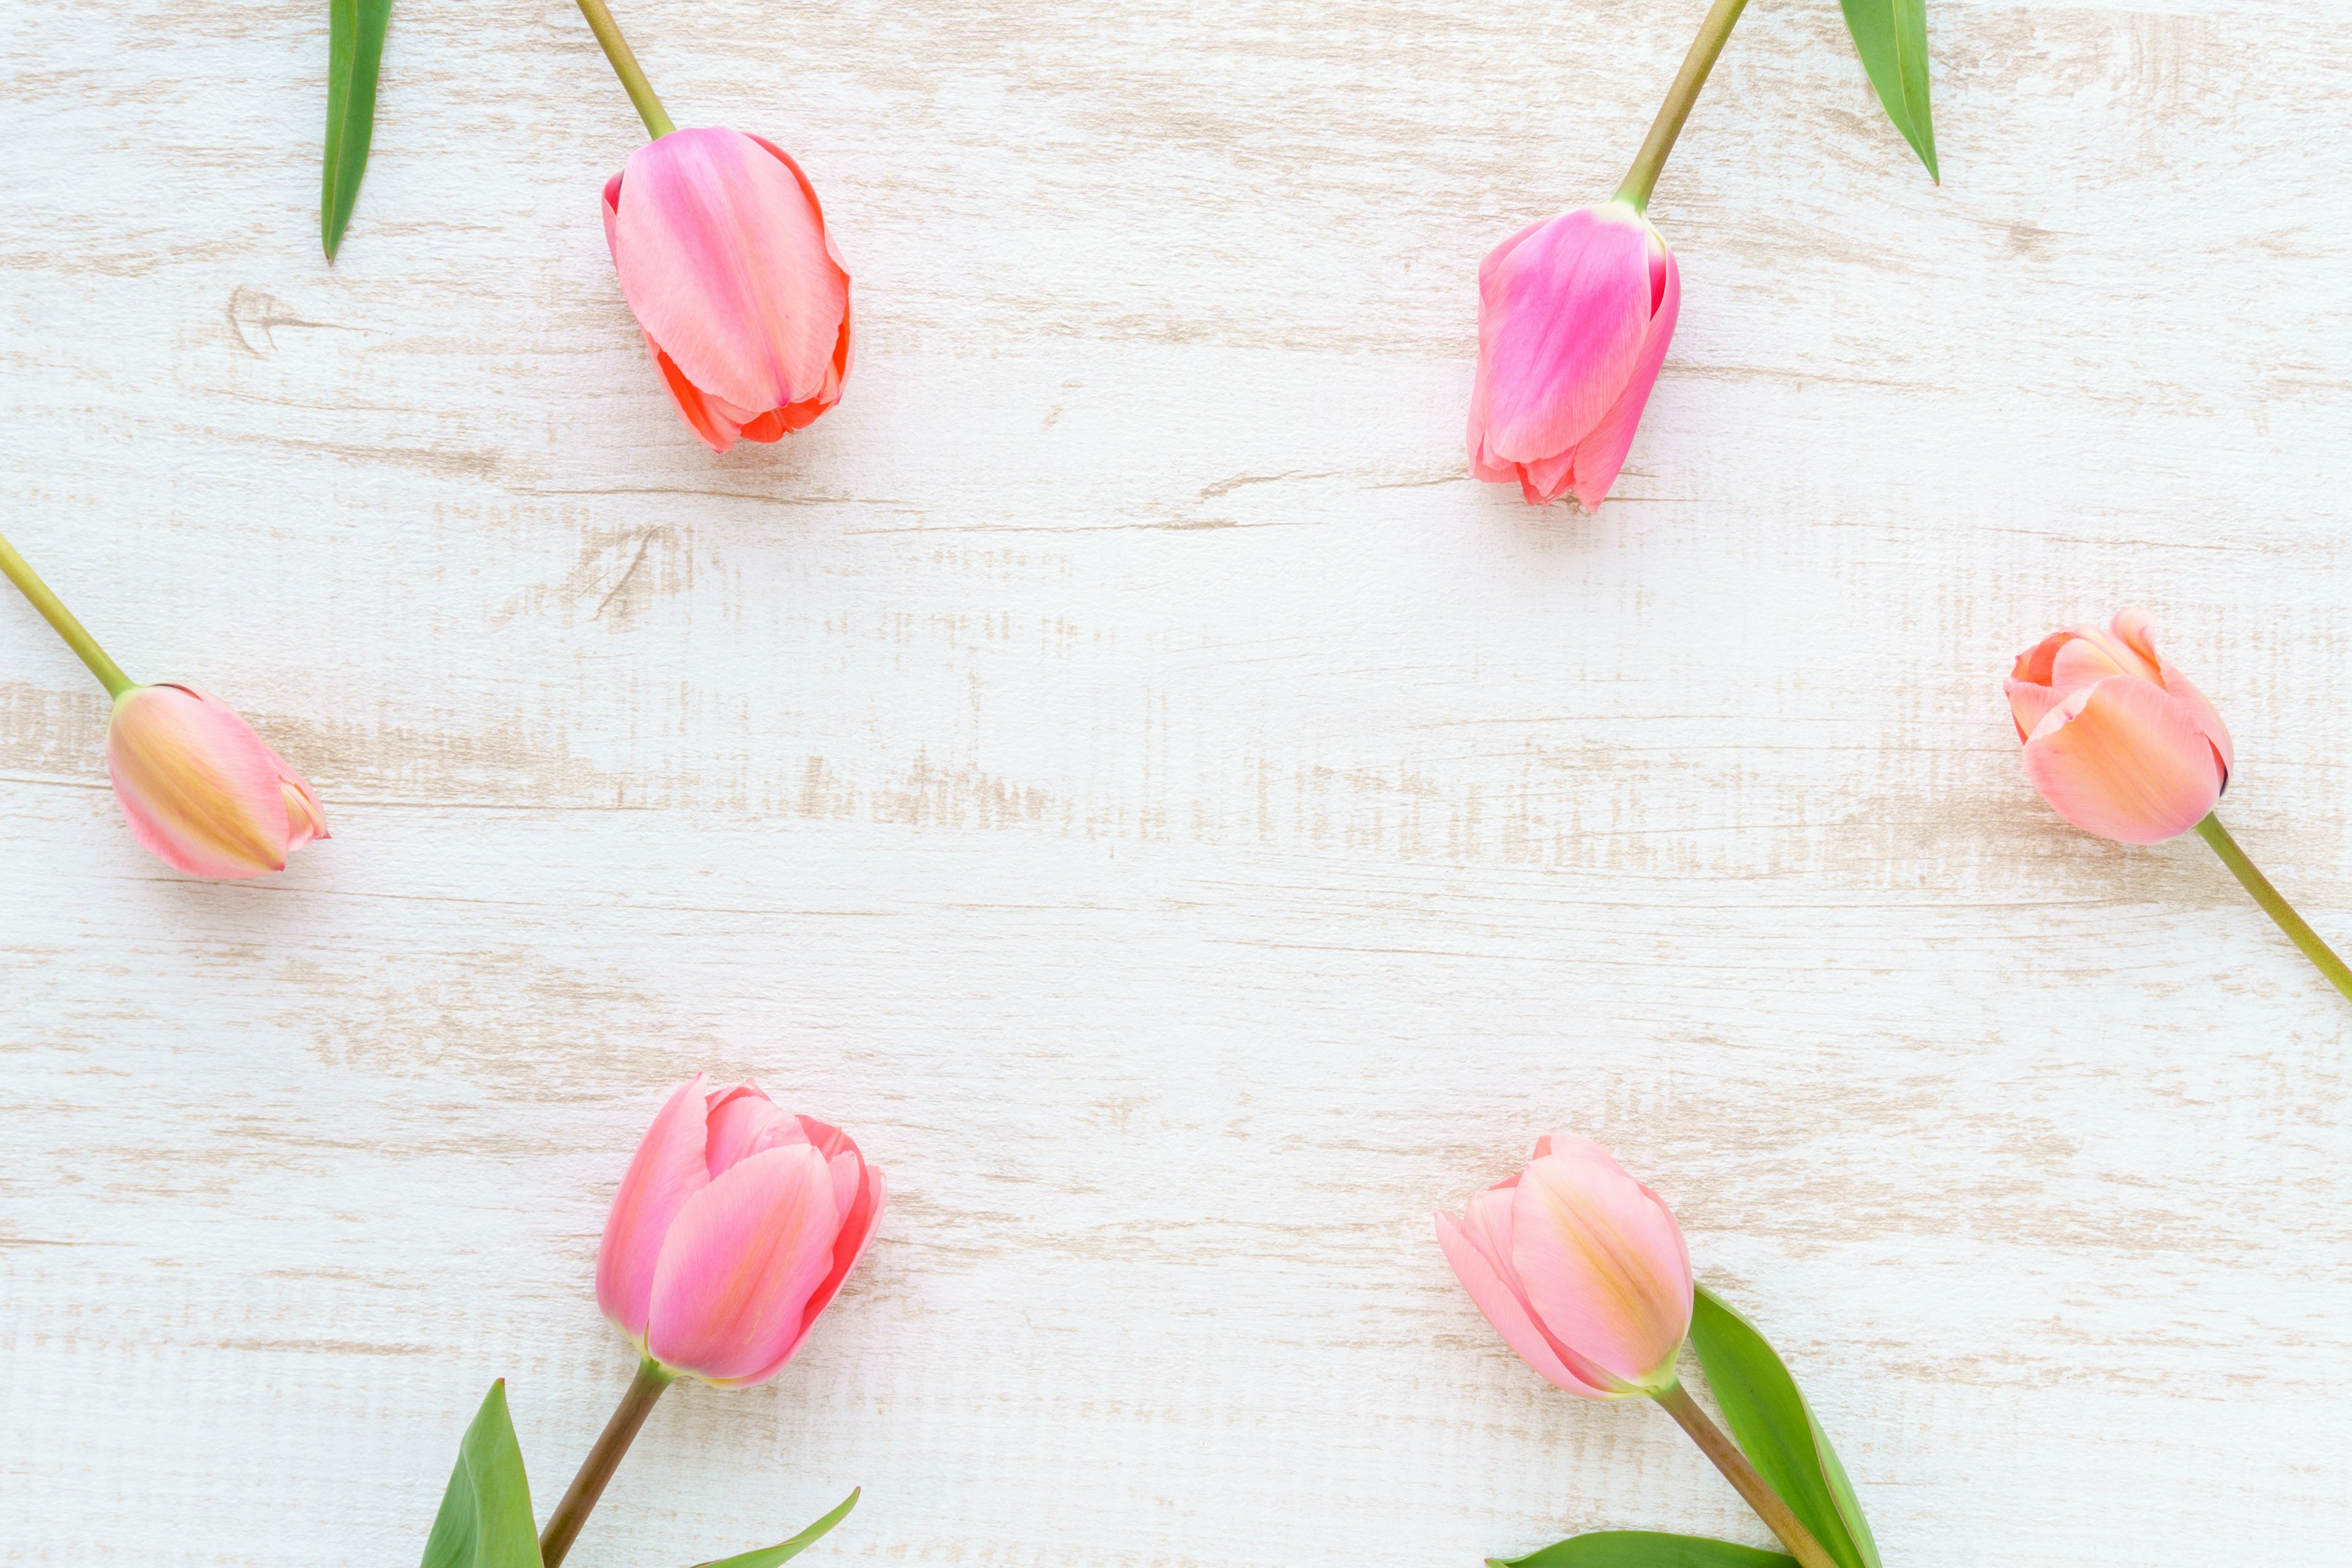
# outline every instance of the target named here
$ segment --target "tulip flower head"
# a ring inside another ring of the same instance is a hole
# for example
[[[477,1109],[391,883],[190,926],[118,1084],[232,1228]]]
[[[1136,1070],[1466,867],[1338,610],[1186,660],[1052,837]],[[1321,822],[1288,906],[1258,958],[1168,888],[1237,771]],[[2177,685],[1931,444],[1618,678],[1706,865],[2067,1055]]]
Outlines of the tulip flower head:
[[[1657,1394],[1676,1385],[1675,1357],[1690,1328],[1695,1284],[1684,1239],[1670,1209],[1595,1143],[1565,1135],[1538,1140],[1526,1169],[1473,1196],[1462,1215],[1436,1214],[1437,1239],[1464,1288],[1507,1343],[1548,1381],[1584,1398],[1609,1399]]]
[[[226,704],[191,685],[132,685],[117,698],[106,739],[106,756],[113,786],[137,840],[152,853],[183,872],[214,879],[247,879],[283,869],[289,853],[329,835],[321,807],[310,785]]]
[[[838,402],[851,363],[850,277],[832,242],[814,188],[792,157],[763,139],[727,128],[676,130],[638,149],[604,188],[605,234],[622,289],[682,416],[707,445],[723,453],[739,438],[769,443],[812,422]]]
[[[2056,632],[2018,658],[2005,687],[2030,782],[2059,815],[2086,831],[2127,844],[2153,845],[2195,826],[2212,811],[2229,779],[2234,757],[2230,736],[2219,715],[2199,690],[2156,651],[2153,623],[2145,612],[2126,607],[2104,626],[2084,624]]]
[[[727,1385],[756,1384],[785,1366],[856,1263],[885,1206],[884,1181],[846,1135],[820,1121],[785,1112],[751,1082],[711,1092],[699,1073],[671,1097],[641,1143],[612,1204],[597,1265],[599,1306],[650,1359],[669,1372]]]
[[[1471,468],[1479,479],[1517,482],[1529,504],[1546,504],[1571,492],[1587,511],[1601,504],[1623,462],[1670,342],[1680,301],[1675,259],[1658,232],[1631,203],[1621,200],[1570,212],[1523,229],[1495,248],[1480,267],[1479,353],[1467,432]]]

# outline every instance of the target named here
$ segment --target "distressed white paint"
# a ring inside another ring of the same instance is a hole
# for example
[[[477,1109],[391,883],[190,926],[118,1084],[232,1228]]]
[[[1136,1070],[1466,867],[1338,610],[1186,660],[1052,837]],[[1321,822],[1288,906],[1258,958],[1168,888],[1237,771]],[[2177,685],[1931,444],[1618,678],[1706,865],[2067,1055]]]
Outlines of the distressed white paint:
[[[238,704],[320,784],[338,837],[265,884],[201,886],[142,857],[104,789],[98,691],[29,614],[0,603],[0,1024],[10,1128],[0,1201],[0,1560],[38,1563],[410,1564],[465,1420],[504,1374],[545,1510],[628,1371],[589,1286],[606,1194],[659,1096],[695,1066],[750,1073],[860,1136],[896,1198],[869,1262],[791,1372],[759,1391],[673,1395],[583,1537],[578,1568],[660,1568],[780,1538],[864,1483],[826,1563],[1457,1564],[1612,1524],[1761,1534],[1662,1415],[1558,1396],[1508,1357],[1449,1280],[1426,1224],[1555,1126],[1603,1137],[1680,1207],[1697,1258],[1798,1364],[1896,1565],[2320,1563],[2352,1535],[2347,1011],[2193,841],[2128,853],[2068,831],[2021,784],[1997,677],[2044,629],[2131,599],[2151,606],[2239,739],[2231,820],[2321,927],[2352,939],[2345,463],[2352,424],[2352,47],[2302,5],[1934,5],[1941,190],[1877,116],[1830,0],[1758,0],[1670,167],[1654,210],[1685,268],[1683,325],[1617,497],[1590,519],[1467,481],[1459,447],[1478,256],[1513,226],[1612,187],[1700,4],[627,4],[622,16],[678,118],[761,129],[804,160],[857,278],[861,360],[839,410],[782,447],[710,457],[669,412],[608,274],[594,199],[635,125],[573,10],[555,0],[396,9],[376,156],[337,267],[314,247],[321,6],[20,0],[5,10],[4,525],[135,672],[199,679]]]

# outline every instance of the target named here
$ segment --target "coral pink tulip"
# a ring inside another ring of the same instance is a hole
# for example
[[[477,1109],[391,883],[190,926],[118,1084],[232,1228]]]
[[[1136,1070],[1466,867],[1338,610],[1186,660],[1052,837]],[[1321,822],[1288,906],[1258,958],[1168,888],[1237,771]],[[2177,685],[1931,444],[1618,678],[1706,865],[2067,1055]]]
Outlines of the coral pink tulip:
[[[1462,1215],[1436,1215],[1438,1240],[1462,1285],[1507,1344],[1544,1377],[1570,1393],[1598,1400],[1657,1394],[1676,1385],[1675,1357],[1690,1328],[1695,1284],[1683,1237],[1668,1206],[1596,1144],[1579,1138],[1539,1139],[1526,1170],[1475,1195]]]
[[[2218,713],[2192,684],[2159,656],[2147,613],[2127,607],[2105,626],[2086,624],[2056,632],[2018,658],[2005,687],[2030,780],[2045,800],[2067,820],[2094,834],[2134,845],[2156,844],[2193,827],[2212,810],[2227,784],[2233,759],[2231,739]]]
[[[822,1121],[784,1112],[751,1082],[711,1092],[699,1073],[672,1096],[645,1137],[613,1201],[597,1264],[597,1293],[601,1309],[654,1361],[667,1370],[732,1386],[760,1383],[782,1370],[855,1267],[885,1206],[884,1181],[847,1136]]]
[[[672,131],[636,151],[604,189],[605,234],[623,292],[685,420],[709,447],[723,453],[739,438],[768,443],[809,424],[838,402],[851,362],[850,276],[832,243],[813,185],[791,157],[762,139],[727,128]]]
[[[1571,491],[1587,511],[1601,504],[1623,462],[1671,339],[1679,305],[1679,278],[1674,257],[1658,232],[1634,206],[1622,200],[1568,213],[1521,230],[1490,252],[1480,268],[1479,354],[1467,433],[1471,468],[1479,479],[1517,482],[1529,504],[1548,503]]]
[[[207,878],[245,879],[284,868],[288,854],[329,835],[322,810],[308,782],[287,763],[226,704],[190,685],[131,686],[118,697],[105,742],[112,785],[141,845],[179,870]]]
[[[2029,779],[2048,804],[2078,828],[2130,845],[2153,845],[2193,828],[2294,944],[2347,999],[2352,999],[2352,965],[2347,965],[2274,888],[2221,822],[2215,808],[2231,778],[2235,757],[2230,734],[2210,702],[2157,650],[2153,623],[2144,611],[2126,607],[2104,626],[2087,624],[2062,629],[2018,657],[2005,687]]]

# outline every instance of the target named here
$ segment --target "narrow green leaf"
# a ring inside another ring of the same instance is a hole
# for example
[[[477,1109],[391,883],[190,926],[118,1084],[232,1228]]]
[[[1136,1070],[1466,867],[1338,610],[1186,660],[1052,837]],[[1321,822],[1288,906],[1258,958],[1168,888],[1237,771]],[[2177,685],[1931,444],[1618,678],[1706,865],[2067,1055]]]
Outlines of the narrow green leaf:
[[[1929,74],[1924,0],[1841,0],[1842,8],[1864,66],[1891,121],[1918,155],[1932,176],[1939,182],[1929,104]]]
[[[327,125],[323,155],[320,217],[322,246],[330,261],[334,258],[351,216],[370,151],[380,63],[392,0],[329,0],[331,28]]]
[[[541,1568],[523,1463],[509,1418],[502,1380],[494,1383],[461,1441],[459,1455],[424,1552],[421,1568]]]
[[[1696,1292],[1690,1338],[1735,1439],[1757,1469],[1843,1568],[1881,1568],[1878,1553],[1852,1485],[1828,1438],[1780,1357],[1758,1330],[1704,1285]]]
[[[857,1502],[863,1488],[854,1489],[843,1502],[824,1517],[794,1536],[778,1545],[698,1565],[698,1568],[776,1568],[817,1541],[846,1517]]]
[[[1644,1531],[1602,1531],[1573,1537],[1515,1560],[1488,1559],[1488,1568],[1795,1568],[1795,1560],[1788,1555],[1708,1538]]]

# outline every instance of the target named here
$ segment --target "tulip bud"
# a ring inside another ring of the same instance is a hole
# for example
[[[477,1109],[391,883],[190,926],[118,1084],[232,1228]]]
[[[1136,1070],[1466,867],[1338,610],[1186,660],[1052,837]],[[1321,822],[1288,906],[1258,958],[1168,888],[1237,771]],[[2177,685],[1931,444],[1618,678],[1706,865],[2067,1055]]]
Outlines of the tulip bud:
[[[622,289],[682,416],[707,445],[723,453],[739,438],[768,443],[811,423],[837,402],[851,363],[850,277],[830,240],[814,188],[794,161],[767,141],[728,128],[674,131],[638,149],[604,188],[603,211],[608,243]]]
[[[1518,481],[1528,504],[1547,504],[1571,491],[1588,512],[1601,504],[1623,462],[1670,342],[1679,305],[1679,280],[1674,257],[1656,229],[1630,203],[1621,200],[1565,214],[1522,229],[1491,251],[1480,267],[1479,356],[1468,426],[1470,468],[1481,480]]]
[[[247,879],[284,868],[288,854],[330,834],[312,788],[226,704],[189,685],[132,686],[117,698],[105,747],[112,784],[137,840],[149,851],[183,872],[215,879]]]
[[[1539,1139],[1526,1170],[1473,1196],[1463,1215],[1435,1215],[1438,1240],[1464,1288],[1508,1345],[1545,1378],[1572,1394],[1600,1400],[1659,1394],[1676,1385],[1675,1357],[1689,1330],[1695,1286],[1685,1242],[1668,1206],[1592,1142],[1566,1136]]]
[[[2116,614],[2106,627],[2085,624],[2055,633],[2019,657],[2005,687],[2029,779],[2049,805],[2074,825],[2099,836],[2133,845],[2154,845],[2196,826],[2212,811],[2228,781],[2233,757],[2231,738],[2217,712],[2191,683],[2157,653],[2150,617],[2129,607]]]
[[[782,1110],[751,1082],[710,1093],[699,1073],[671,1097],[641,1143],[612,1204],[596,1268],[599,1306],[646,1354],[667,1371],[725,1385],[751,1384],[772,1378],[789,1361],[857,1261],[885,1206],[884,1181],[849,1138],[826,1123]]]

